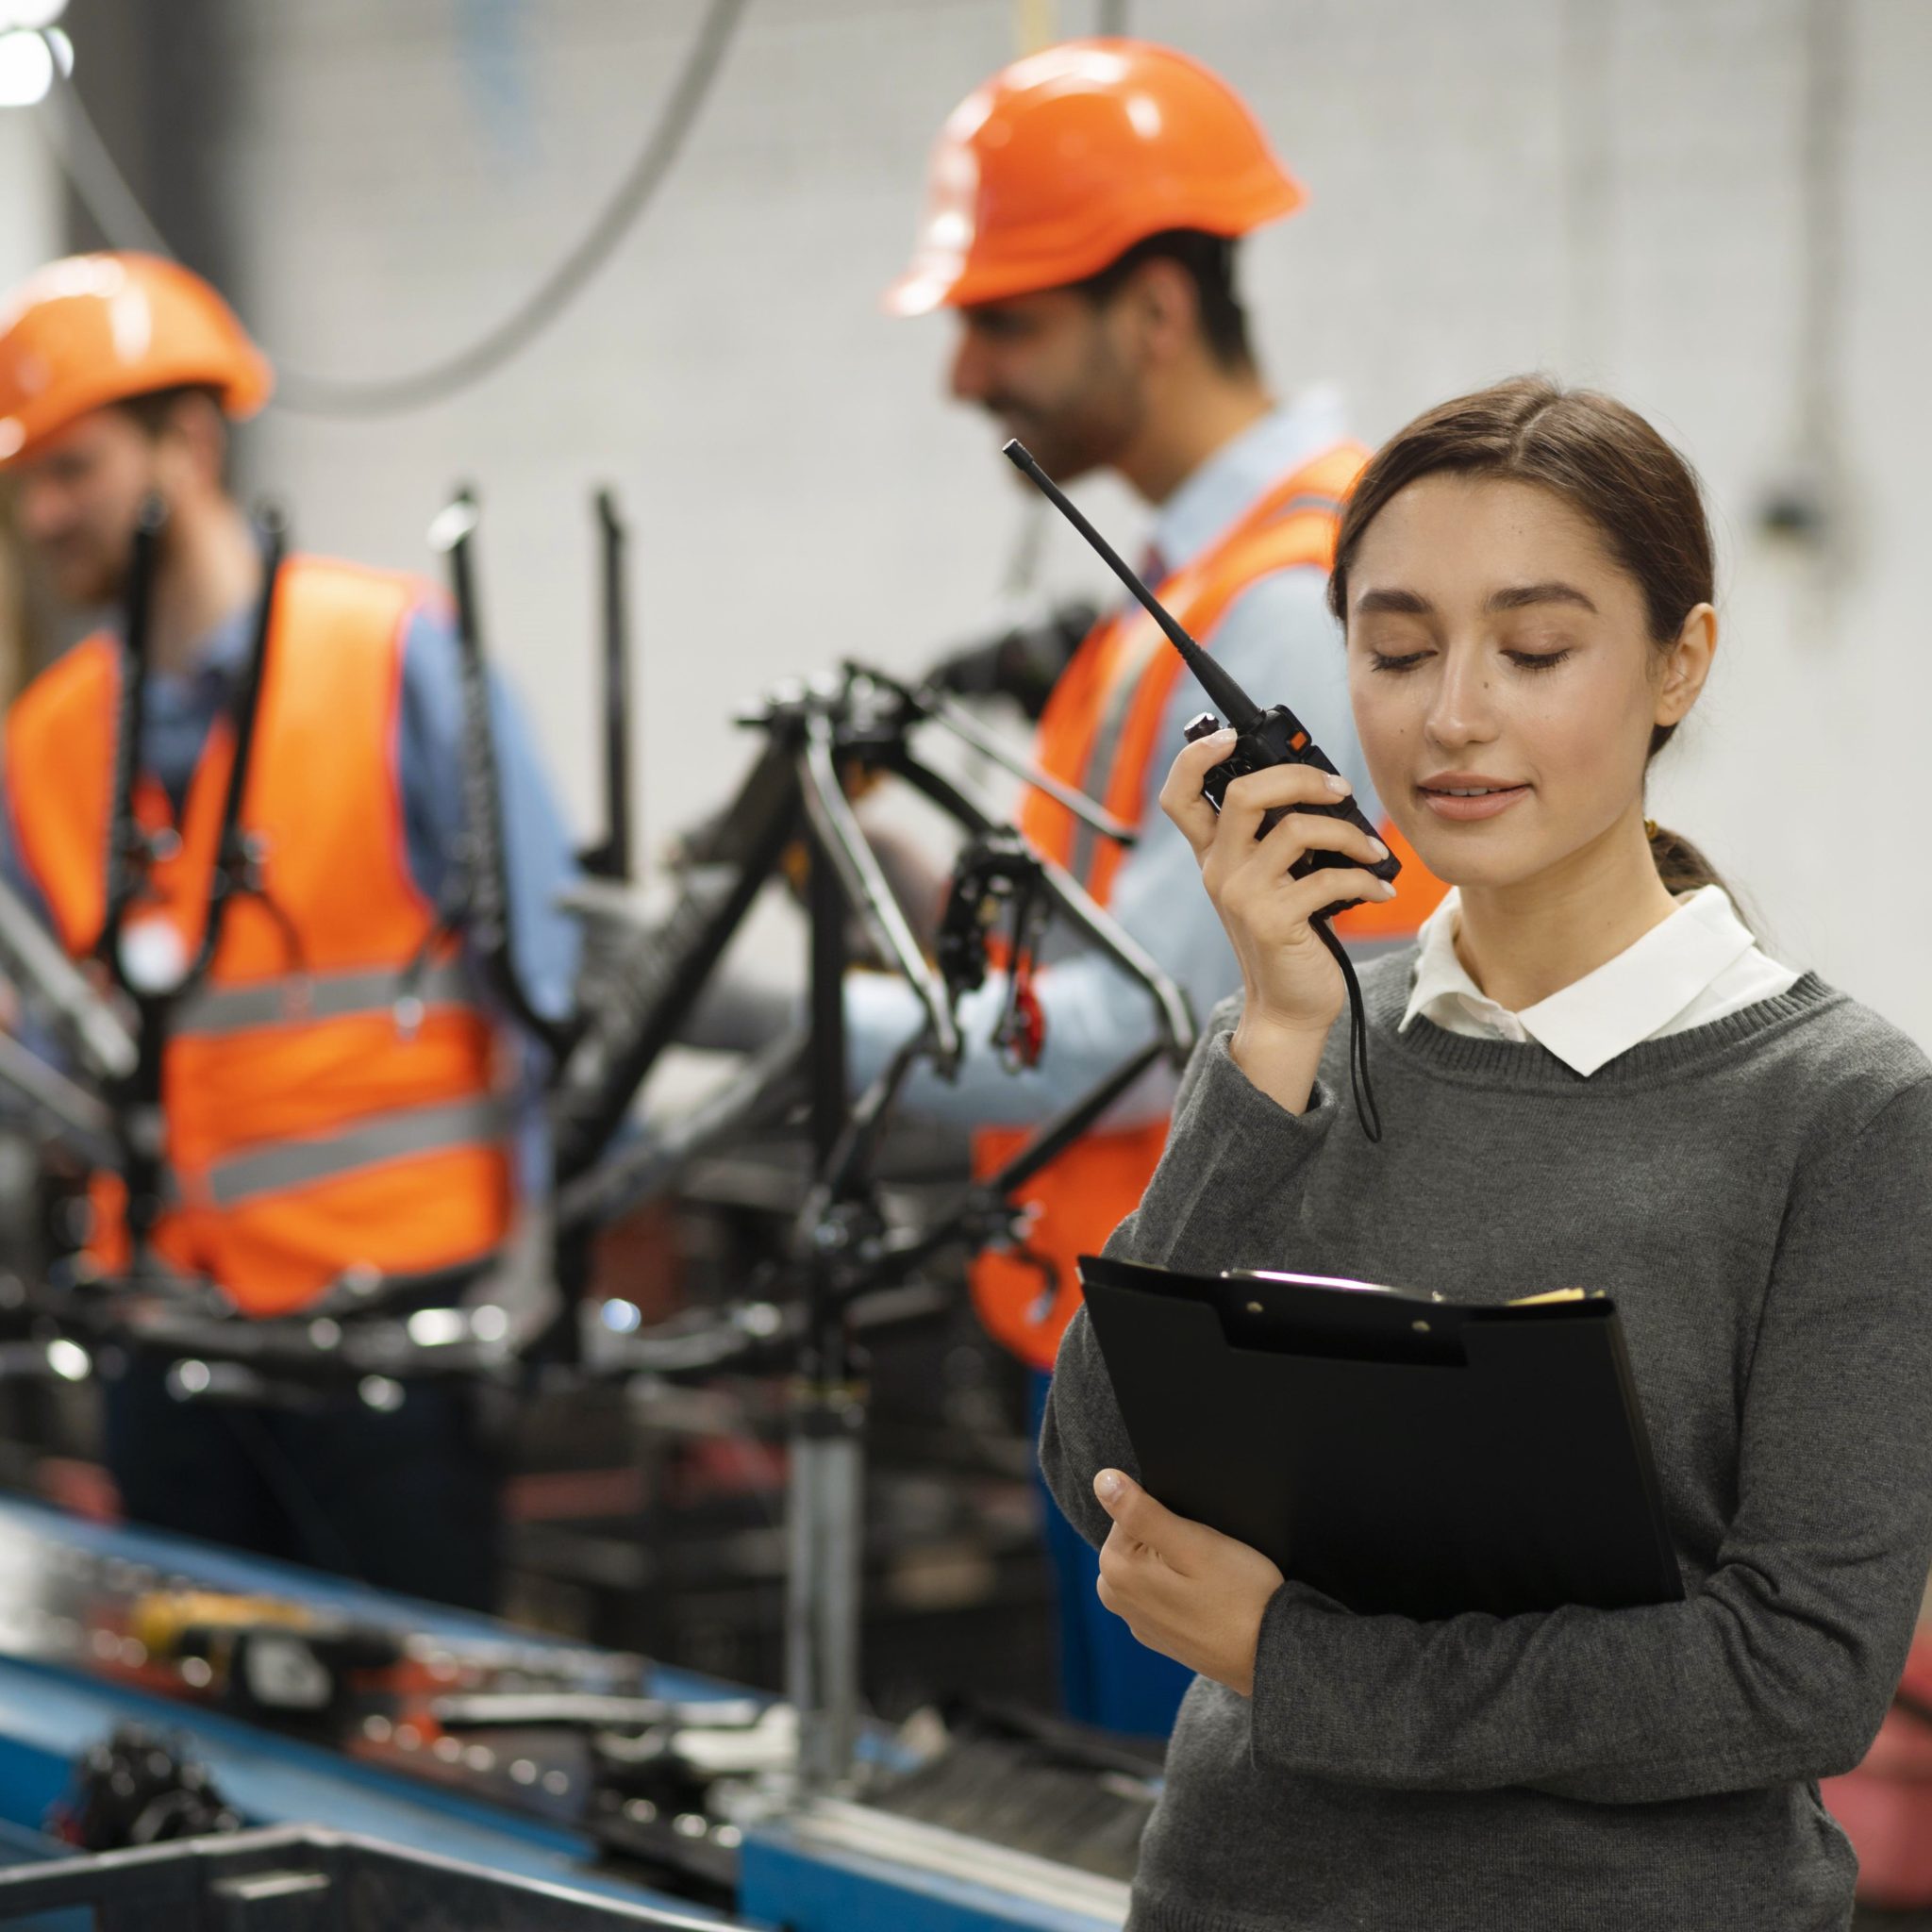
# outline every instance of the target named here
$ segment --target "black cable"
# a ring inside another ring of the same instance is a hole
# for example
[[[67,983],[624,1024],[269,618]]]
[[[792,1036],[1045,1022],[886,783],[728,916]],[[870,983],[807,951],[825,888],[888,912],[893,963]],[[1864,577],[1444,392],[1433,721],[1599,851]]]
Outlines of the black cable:
[[[1344,978],[1350,1008],[1350,1041],[1349,1057],[1351,1083],[1357,1111],[1367,1139],[1379,1144],[1383,1130],[1371,1081],[1367,1024],[1363,996],[1357,976],[1344,943],[1335,935],[1326,918],[1319,915],[1310,921],[1311,926],[1337,961]]]
[[[709,0],[689,52],[658,121],[614,193],[573,249],[523,302],[478,340],[452,356],[399,376],[365,380],[317,375],[273,358],[278,385],[270,405],[296,414],[339,417],[377,417],[425,408],[448,399],[487,377],[524,350],[557,318],[604,263],[644,210],[672,170],[710,90],[750,0]],[[70,125],[54,142],[61,168],[98,225],[117,244],[174,255],[122,174],[58,60],[56,88]]]

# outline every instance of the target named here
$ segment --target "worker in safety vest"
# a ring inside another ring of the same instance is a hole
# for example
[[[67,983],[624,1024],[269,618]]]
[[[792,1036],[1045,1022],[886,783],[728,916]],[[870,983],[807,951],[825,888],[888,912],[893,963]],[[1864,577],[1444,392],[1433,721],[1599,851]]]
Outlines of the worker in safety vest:
[[[1233,90],[1191,58],[1154,44],[1115,38],[1062,43],[1008,67],[968,96],[946,123],[931,159],[927,203],[912,263],[886,297],[895,312],[957,311],[952,394],[987,411],[1061,481],[1110,469],[1154,509],[1144,574],[1181,622],[1259,703],[1288,703],[1379,818],[1351,723],[1342,651],[1323,599],[1339,507],[1366,454],[1343,438],[1333,401],[1317,393],[1278,403],[1258,368],[1233,278],[1237,238],[1295,210],[1304,196]],[[1113,843],[1036,791],[1022,806],[1021,829],[1073,874],[1188,991],[1199,1017],[1240,985],[1239,972],[1185,841],[1155,802],[1186,724],[1208,702],[1155,625],[1129,603],[1088,634],[1056,685],[1041,723],[1036,758],[1140,831],[1131,849]],[[1025,1196],[1037,1211],[1021,1248],[986,1255],[973,1266],[973,1293],[989,1331],[1040,1371],[1039,1392],[1079,1299],[1075,1262],[1134,1208],[1160,1154],[1172,1080],[1148,1083],[1118,1115],[1044,1172]],[[908,1097],[923,1108],[976,1127],[975,1169],[988,1173],[1039,1124],[1126,1058],[1152,1035],[1146,996],[1097,957],[1048,965],[1036,982],[1046,1041],[1039,1068],[1015,1077],[983,1044],[1007,994],[999,983],[972,997],[964,1030],[979,1049],[954,1086],[925,1077]],[[1129,1731],[1165,1732],[1186,1674],[1136,1644],[1096,1606],[1091,1551],[1048,1507],[1062,1608],[1064,1687],[1073,1714]],[[897,982],[856,982],[851,997],[854,1077],[868,1079],[917,1023]],[[1339,928],[1360,946],[1410,934],[1441,892],[1387,824],[1381,834],[1406,861],[1401,898],[1345,915]]]
[[[159,1265],[212,1281],[250,1316],[298,1311],[341,1280],[486,1266],[506,1248],[518,1210],[520,1046],[488,1007],[442,912],[458,888],[462,830],[458,658],[451,616],[436,591],[404,575],[295,555],[281,565],[241,827],[258,858],[258,886],[230,900],[208,974],[175,1002],[161,1063],[165,1175],[150,1249]],[[148,837],[143,881],[121,921],[120,969],[134,987],[172,987],[196,953],[209,906],[241,681],[266,587],[262,542],[224,484],[228,419],[252,415],[270,394],[271,370],[211,287],[172,262],[106,253],[58,261],[30,278],[0,313],[0,463],[10,471],[21,537],[58,596],[77,608],[119,608],[140,508],[152,493],[166,507],[152,588],[135,811]],[[308,1412],[183,1402],[164,1360],[137,1357],[105,1386],[106,1455],[126,1513],[138,1521],[276,1554],[425,1595],[486,1607],[491,1597],[498,1485],[467,1393],[441,1383],[381,1384]],[[0,864],[76,960],[100,949],[122,659],[116,619],[42,672],[6,716]],[[568,843],[519,717],[498,691],[493,702],[517,934],[525,975],[541,1004],[561,1009],[575,972],[575,932],[554,901],[574,869]],[[116,1187],[96,1183],[90,1255],[107,1272],[127,1265],[129,1243]]]

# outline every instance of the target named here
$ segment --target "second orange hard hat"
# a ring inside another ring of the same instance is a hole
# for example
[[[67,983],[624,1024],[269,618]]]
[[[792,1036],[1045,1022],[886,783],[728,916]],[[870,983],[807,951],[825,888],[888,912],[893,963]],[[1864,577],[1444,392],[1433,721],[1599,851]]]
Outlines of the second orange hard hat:
[[[198,275],[160,257],[123,251],[72,257],[48,264],[15,291],[0,310],[0,468],[18,459],[92,409],[147,393],[189,385],[211,389],[230,417],[249,416],[262,406],[274,387],[272,370],[218,292]]]
[[[1148,235],[1183,227],[1232,238],[1293,211],[1305,198],[1241,98],[1212,72],[1173,49],[1127,39],[1091,39],[1058,44],[1008,66],[967,98],[949,118],[931,157],[924,210],[912,262],[884,296],[886,308],[901,315],[976,304],[1067,285],[1095,275]]]

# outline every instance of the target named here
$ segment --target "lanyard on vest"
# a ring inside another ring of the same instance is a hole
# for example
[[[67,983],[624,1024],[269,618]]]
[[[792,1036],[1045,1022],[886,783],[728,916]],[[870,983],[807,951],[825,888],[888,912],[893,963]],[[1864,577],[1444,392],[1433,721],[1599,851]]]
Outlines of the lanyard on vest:
[[[121,690],[107,849],[108,873],[103,922],[96,951],[117,985],[133,1002],[137,1017],[137,1063],[115,1108],[123,1151],[129,1230],[138,1262],[162,1206],[162,1074],[173,1008],[205,978],[220,943],[228,906],[242,892],[262,894],[259,855],[240,824],[251,765],[287,533],[280,512],[269,508],[260,516],[264,543],[263,585],[235,710],[235,737],[199,944],[192,959],[172,983],[158,987],[127,970],[126,914],[141,893],[150,866],[178,831],[150,835],[138,820],[136,791],[145,710],[154,574],[166,511],[158,498],[150,497],[142,507],[130,560]]]

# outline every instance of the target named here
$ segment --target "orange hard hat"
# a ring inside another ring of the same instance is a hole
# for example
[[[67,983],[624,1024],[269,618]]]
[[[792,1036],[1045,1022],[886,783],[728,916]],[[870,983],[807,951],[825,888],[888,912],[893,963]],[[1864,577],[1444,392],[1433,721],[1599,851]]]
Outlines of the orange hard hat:
[[[925,208],[911,265],[883,298],[891,312],[916,315],[941,306],[962,307],[1063,286],[1097,274],[1141,239],[1169,229],[1191,229],[1232,238],[1295,210],[1306,196],[1274,156],[1256,120],[1233,91],[1207,68],[1168,47],[1115,37],[1067,42],[1012,63],[966,98],[948,119],[932,154]]]
[[[262,406],[274,386],[272,370],[220,295],[199,276],[166,258],[137,253],[102,253],[65,258],[38,270],[0,308],[0,467],[17,459],[84,414],[108,404],[175,387],[207,386],[232,418],[251,415]]]

